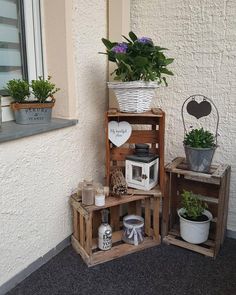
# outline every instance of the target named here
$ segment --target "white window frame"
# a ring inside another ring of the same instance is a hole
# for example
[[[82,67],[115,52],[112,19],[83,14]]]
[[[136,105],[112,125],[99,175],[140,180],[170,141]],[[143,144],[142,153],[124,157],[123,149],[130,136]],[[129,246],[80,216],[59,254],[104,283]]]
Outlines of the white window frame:
[[[43,52],[41,20],[41,5],[40,0],[23,0],[24,10],[24,25],[25,31],[26,53],[27,62],[28,80],[30,81],[39,77],[45,75],[45,67],[43,59]],[[13,114],[9,106],[12,99],[11,97],[2,97],[2,121],[9,121],[14,120]]]
[[[43,61],[42,42],[41,23],[40,14],[41,16],[40,9],[40,0],[24,0],[24,15],[25,25],[26,45],[27,59],[28,77],[29,81],[43,75],[44,74],[43,67]]]

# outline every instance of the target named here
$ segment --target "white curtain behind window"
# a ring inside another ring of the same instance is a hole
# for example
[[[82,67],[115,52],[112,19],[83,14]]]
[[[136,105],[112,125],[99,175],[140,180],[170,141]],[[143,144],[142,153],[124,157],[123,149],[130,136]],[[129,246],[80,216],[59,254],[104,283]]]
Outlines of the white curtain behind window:
[[[19,6],[20,4],[18,0],[0,0],[0,91],[3,90],[6,84],[9,80],[14,78],[19,79],[23,77],[22,56],[21,41],[20,36],[21,32],[20,27]]]

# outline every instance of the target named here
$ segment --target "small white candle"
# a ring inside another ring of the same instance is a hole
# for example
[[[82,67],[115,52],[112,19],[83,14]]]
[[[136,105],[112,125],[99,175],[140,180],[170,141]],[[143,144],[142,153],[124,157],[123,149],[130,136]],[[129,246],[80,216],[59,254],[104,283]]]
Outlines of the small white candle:
[[[96,195],[95,198],[95,205],[98,206],[104,206],[105,204],[105,195]]]

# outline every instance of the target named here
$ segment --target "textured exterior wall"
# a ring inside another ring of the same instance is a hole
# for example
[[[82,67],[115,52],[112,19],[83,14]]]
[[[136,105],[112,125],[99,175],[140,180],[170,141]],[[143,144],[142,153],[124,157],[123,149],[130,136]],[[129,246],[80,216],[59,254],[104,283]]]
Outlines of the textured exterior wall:
[[[106,57],[98,55],[98,51],[102,51],[103,47],[100,38],[107,35],[106,28],[106,1],[83,1],[73,0],[73,13],[74,25],[73,29],[74,47],[76,57],[77,81],[77,110],[79,122],[77,126],[30,137],[0,145],[0,155],[1,161],[0,178],[1,182],[0,191],[0,286],[16,274],[57,245],[72,233],[70,207],[68,202],[71,192],[83,178],[92,177],[96,180],[102,181],[104,176],[104,127],[103,123],[104,112],[107,108],[106,77]]]
[[[147,1],[137,0],[131,0],[131,28],[139,36],[149,36],[158,44],[169,49],[168,56],[176,58],[172,68],[176,76],[168,79],[169,83],[168,88],[161,87],[157,92],[154,104],[163,108],[166,112],[166,161],[170,161],[173,157],[184,155],[182,144],[183,136],[183,129],[180,112],[183,101],[192,94],[199,93],[213,99],[219,110],[220,116],[219,145],[214,158],[214,162],[230,163],[232,168],[228,222],[228,229],[236,231],[236,159],[235,155],[236,145],[236,76],[236,2],[232,0],[211,0],[196,1],[192,0],[186,1],[182,0],[178,1],[167,0],[163,1],[151,0]],[[209,128],[214,125],[213,116],[208,120]]]

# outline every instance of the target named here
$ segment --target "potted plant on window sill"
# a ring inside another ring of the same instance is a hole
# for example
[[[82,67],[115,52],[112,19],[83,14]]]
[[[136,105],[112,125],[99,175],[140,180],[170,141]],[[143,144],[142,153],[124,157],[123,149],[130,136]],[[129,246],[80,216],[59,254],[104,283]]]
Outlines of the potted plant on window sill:
[[[209,172],[210,167],[214,154],[216,147],[215,138],[213,134],[209,131],[205,130],[202,128],[198,129],[193,129],[189,132],[185,134],[184,141],[183,141],[186,157],[187,163],[191,171],[204,172],[206,173]]]
[[[155,93],[155,89],[163,82],[167,86],[166,78],[162,75],[174,75],[171,71],[167,69],[167,66],[173,62],[174,58],[166,58],[163,52],[166,48],[155,46],[151,38],[145,37],[139,38],[132,32],[129,33],[129,38],[123,36],[127,42],[117,43],[119,42],[112,42],[103,38],[102,41],[106,47],[106,53],[102,53],[107,55],[109,61],[115,63],[117,67],[112,74],[116,74],[114,80],[117,80],[121,82],[108,82],[108,87],[114,90],[119,106],[121,112],[130,112],[141,113],[150,110],[151,101]]]
[[[10,96],[15,100],[11,103],[11,107],[14,112],[15,118],[17,124],[28,124],[47,123],[51,121],[52,111],[53,106],[54,108],[55,100],[54,95],[59,89],[50,81],[51,77],[49,75],[48,79],[44,79],[40,76],[38,80],[32,80],[30,86],[27,81],[14,79],[9,81],[6,88]],[[36,99],[33,100],[29,100],[30,92],[30,88],[32,88],[32,93]]]
[[[208,238],[210,225],[210,221],[212,220],[212,215],[207,209],[207,204],[203,202],[200,198],[201,196],[188,191],[183,191],[182,195],[182,208],[178,210],[178,215],[180,219],[180,234],[183,239],[188,242],[194,244],[200,244],[205,242]]]

